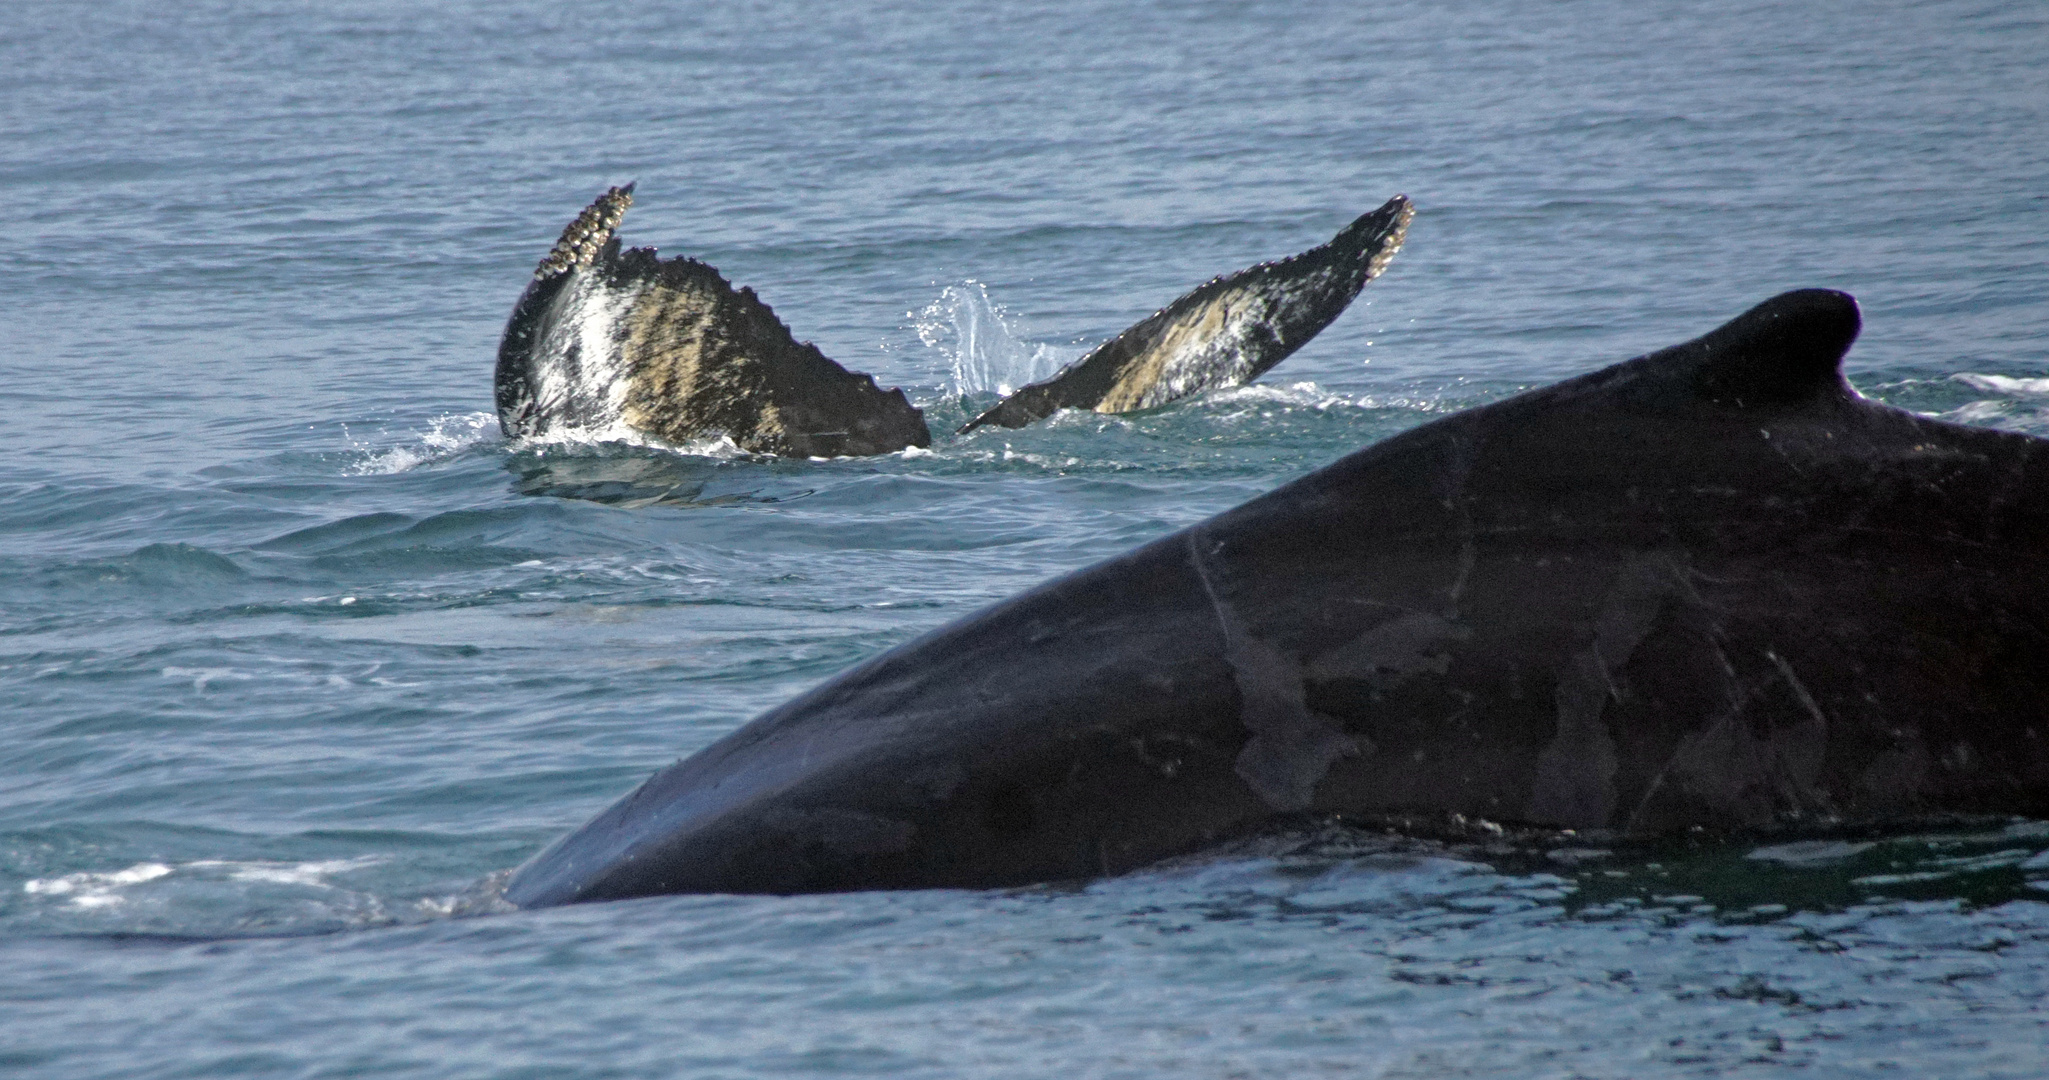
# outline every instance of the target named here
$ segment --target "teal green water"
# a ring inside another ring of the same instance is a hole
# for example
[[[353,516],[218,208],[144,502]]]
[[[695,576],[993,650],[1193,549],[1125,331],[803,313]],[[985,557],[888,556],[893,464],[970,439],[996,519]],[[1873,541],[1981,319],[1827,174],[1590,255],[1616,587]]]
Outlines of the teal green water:
[[[1062,4],[1028,11],[863,2],[612,9],[536,4],[14,4],[0,11],[0,227],[9,257],[0,478],[0,1070],[40,1077],[1434,1076],[2040,1076],[2049,1034],[2049,822],[1984,822],[1908,837],[1539,854],[1357,836],[1289,837],[1086,887],[785,898],[681,897],[535,912],[503,911],[496,877],[654,771],[845,666],[983,605],[1206,516],[1416,422],[1691,337],[1785,287],[1843,287],[1866,305],[1850,375],[1870,395],[1943,417],[2049,434],[2049,20],[2026,4],[1621,5]],[[1126,418],[1075,415],[880,459],[800,463],[589,444],[507,445],[490,414],[490,364],[505,314],[561,225],[607,183],[640,182],[625,239],[710,260],[835,358],[907,390],[942,430],[1216,273],[1304,249],[1399,190],[1420,207],[1407,249],[1342,320],[1257,385]]]

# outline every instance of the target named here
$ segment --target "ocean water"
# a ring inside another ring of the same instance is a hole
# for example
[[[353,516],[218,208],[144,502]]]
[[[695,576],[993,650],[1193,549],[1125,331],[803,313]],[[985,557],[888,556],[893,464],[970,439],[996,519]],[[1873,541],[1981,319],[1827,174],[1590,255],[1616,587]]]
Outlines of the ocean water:
[[[849,664],[983,605],[1211,514],[1412,424],[1694,336],[1781,289],[1817,284],[1855,292],[1867,317],[1850,376],[1869,395],[1947,418],[2049,435],[2049,13],[2030,3],[1213,3],[581,5],[22,1],[0,6],[0,231],[8,258],[0,448],[0,1074],[42,1077],[1261,1077],[2038,1076],[2049,1070],[2049,822],[1981,822],[1909,836],[1547,852],[1336,834],[1275,838],[1109,881],[1006,892],[666,898],[522,913],[494,898],[501,874],[656,770]],[[1307,248],[1398,191],[1420,207],[1407,248],[1340,321],[1256,385],[1129,417],[1074,415],[879,459],[802,462],[618,444],[507,444],[489,410],[496,337],[533,264],[589,197],[637,179],[625,240],[710,260],[836,359],[906,389],[942,431],[1212,275]]]

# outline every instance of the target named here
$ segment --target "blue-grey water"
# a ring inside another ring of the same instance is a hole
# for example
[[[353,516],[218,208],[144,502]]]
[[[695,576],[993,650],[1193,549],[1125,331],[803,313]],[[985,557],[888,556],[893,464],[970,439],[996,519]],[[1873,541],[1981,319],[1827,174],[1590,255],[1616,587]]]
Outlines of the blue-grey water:
[[[1203,517],[1428,418],[1694,336],[1782,288],[1831,285],[1859,295],[1868,321],[1850,372],[1865,393],[1930,414],[2049,435],[2049,14],[2037,3],[1059,3],[1035,6],[774,0],[739,4],[16,2],[0,7],[0,241],[5,256],[0,449],[0,1074],[46,1077],[1291,1077],[2038,1076],[2049,1070],[2049,822],[1985,822],[1908,836],[1530,854],[1339,836],[1276,840],[1083,887],[774,898],[678,897],[521,913],[494,899],[504,872],[665,764],[852,662],[1014,592]],[[532,265],[590,196],[636,178],[626,241],[704,258],[757,291],[829,355],[908,390],[942,429],[1216,273],[1306,248],[1399,190],[1420,207],[1407,249],[1342,320],[1257,385],[1126,418],[1075,415],[878,459],[799,462],[615,445],[508,445],[488,410],[496,336]]]

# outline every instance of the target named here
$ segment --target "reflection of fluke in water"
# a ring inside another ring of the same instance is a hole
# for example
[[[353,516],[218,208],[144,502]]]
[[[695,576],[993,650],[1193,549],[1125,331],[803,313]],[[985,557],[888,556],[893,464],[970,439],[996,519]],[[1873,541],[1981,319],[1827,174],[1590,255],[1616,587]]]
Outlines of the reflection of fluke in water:
[[[688,258],[659,259],[653,249],[621,249],[614,233],[633,198],[630,184],[608,190],[573,220],[537,268],[506,326],[496,365],[496,404],[504,432],[517,438],[565,430],[597,434],[623,429],[679,444],[724,435],[745,451],[801,457],[879,454],[930,443],[922,413],[897,389],[881,390],[870,375],[849,371],[795,337],[750,288],[735,289],[710,265]],[[1244,384],[1281,361],[1336,318],[1399,249],[1414,209],[1399,195],[1316,249],[1213,280],[1131,328],[1049,381],[1023,388],[961,430],[993,422],[1016,428],[1066,406],[1113,413],[1153,407],[1202,391]]]
[[[626,449],[594,453],[555,455],[522,453],[509,456],[505,467],[516,475],[515,489],[521,494],[586,500],[626,508],[654,505],[700,507],[771,504],[812,494],[809,489],[793,488],[765,494],[761,489],[763,474],[756,470],[733,470],[728,463],[709,458]],[[752,485],[735,491],[734,483]]]
[[[502,427],[511,436],[540,435],[559,428],[597,432],[619,426],[676,443],[726,435],[744,450],[801,457],[878,454],[930,443],[922,415],[898,389],[880,390],[869,375],[847,371],[807,343],[800,343],[750,288],[734,289],[713,267],[689,258],[659,259],[653,249],[621,249],[613,233],[631,202],[631,184],[609,190],[574,220],[539,266],[511,316],[501,343],[496,372],[496,400]]]
[[[1154,407],[1200,392],[1245,384],[1281,362],[1338,317],[1367,283],[1384,269],[1401,246],[1415,210],[1408,198],[1398,195],[1378,209],[1359,218],[1329,242],[1292,257],[1259,265],[1208,281],[1102,345],[1049,380],[1023,387],[961,428],[962,434],[989,423],[1018,428],[1066,407],[1114,413]]]

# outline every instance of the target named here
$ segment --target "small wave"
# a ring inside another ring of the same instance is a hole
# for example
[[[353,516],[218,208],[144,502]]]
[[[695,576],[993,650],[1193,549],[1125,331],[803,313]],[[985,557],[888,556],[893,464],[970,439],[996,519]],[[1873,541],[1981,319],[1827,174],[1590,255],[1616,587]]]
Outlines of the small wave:
[[[126,557],[101,561],[99,565],[106,572],[131,575],[145,583],[167,585],[208,585],[244,579],[249,575],[231,560],[212,551],[184,543],[153,543],[139,549]]]
[[[517,907],[503,898],[504,887],[514,871],[509,868],[487,875],[462,892],[455,894],[422,898],[414,902],[419,914],[429,918],[458,918],[489,914],[502,914],[518,911]]]
[[[1271,420],[1282,416],[1343,413],[1395,415],[1410,414],[1422,417],[1458,412],[1492,399],[1491,395],[1463,392],[1465,387],[1388,393],[1333,391],[1308,380],[1290,383],[1257,383],[1212,391],[1190,401],[1190,408],[1217,424],[1236,424],[1257,420]]]
[[[257,682],[348,691],[368,689],[407,689],[421,685],[381,674],[385,661],[337,663],[259,655],[253,658],[253,670],[219,666],[164,666],[159,673],[163,679],[189,683],[195,693],[207,693],[226,684]],[[267,610],[306,614],[308,608],[351,607],[359,603],[356,596],[316,596],[303,598],[296,604],[277,604]],[[422,593],[400,599],[419,599]]]
[[[387,475],[400,473],[455,456],[491,438],[496,431],[497,417],[491,413],[470,413],[466,414],[446,414],[431,421],[427,430],[414,436],[410,442],[380,450],[351,441],[356,450],[364,456],[344,470],[347,475]]]
[[[176,877],[333,889],[328,877],[375,865],[383,860],[373,857],[308,862],[205,860],[176,864],[143,862],[115,872],[79,872],[52,878],[31,879],[23,884],[25,894],[62,898],[75,908],[109,908],[125,903],[130,895],[126,890]]]
[[[908,313],[921,342],[946,354],[951,366],[953,394],[962,395],[993,393],[1006,396],[1020,386],[1046,379],[1083,354],[1083,349],[1025,341],[1018,335],[1006,310],[992,300],[985,285],[972,279],[947,287],[922,312]]]
[[[1967,403],[1956,408],[1932,414],[1935,418],[1953,423],[1977,426],[2000,426],[2003,421],[2011,424],[2011,410],[2008,402],[1996,400],[1981,400]]]
[[[441,892],[407,898],[389,896],[373,881],[348,882],[347,876],[394,862],[383,854],[311,860],[203,859],[183,862],[145,861],[111,872],[78,872],[29,880],[21,887],[25,895],[47,904],[46,917],[80,929],[143,928],[210,937],[316,933],[379,926],[403,925],[516,910],[501,895],[509,870],[496,872],[452,894]]]
[[[737,445],[730,436],[722,434],[695,439],[678,444],[633,429],[621,422],[615,422],[600,429],[560,428],[541,434],[523,437],[514,444],[515,450],[545,455],[551,451],[576,453],[615,450],[623,447],[639,450],[655,450],[673,454],[729,460],[743,459],[755,456]]]
[[[196,668],[168,666],[161,669],[161,677],[168,679],[181,680],[190,679],[194,690],[203,694],[213,682],[224,680],[237,681],[249,681],[256,677],[250,674],[223,667]]]
[[[1359,400],[1343,394],[1325,390],[1313,382],[1304,381],[1285,385],[1256,383],[1213,391],[1203,397],[1204,402],[1214,406],[1230,406],[1244,404],[1259,406],[1273,405],[1314,409],[1320,411],[1336,407],[1362,407]]]
[[[1043,468],[1053,469],[1076,468],[1084,466],[1082,459],[1073,456],[1055,455],[1015,451],[1007,443],[999,456],[1001,461],[1008,462],[1022,462]]]
[[[139,863],[124,870],[108,873],[81,872],[48,879],[34,879],[24,883],[23,890],[29,895],[65,896],[72,905],[85,908],[104,907],[120,903],[123,899],[118,890],[166,877],[174,872],[169,865],[153,863]]]
[[[1820,839],[1788,842],[1756,848],[1745,855],[1748,860],[1800,868],[1810,868],[1827,866],[1848,861],[1877,846],[1875,842]]]
[[[1208,401],[1219,404],[1242,402],[1270,403],[1323,409],[1338,405],[1354,404],[1347,396],[1324,390],[1313,382],[1298,382],[1284,385],[1278,384],[1257,383],[1215,390],[1205,396]]]
[[[2049,377],[2022,377],[1969,373],[1960,373],[1950,376],[1951,380],[1981,391],[2012,396],[2049,396]]]

